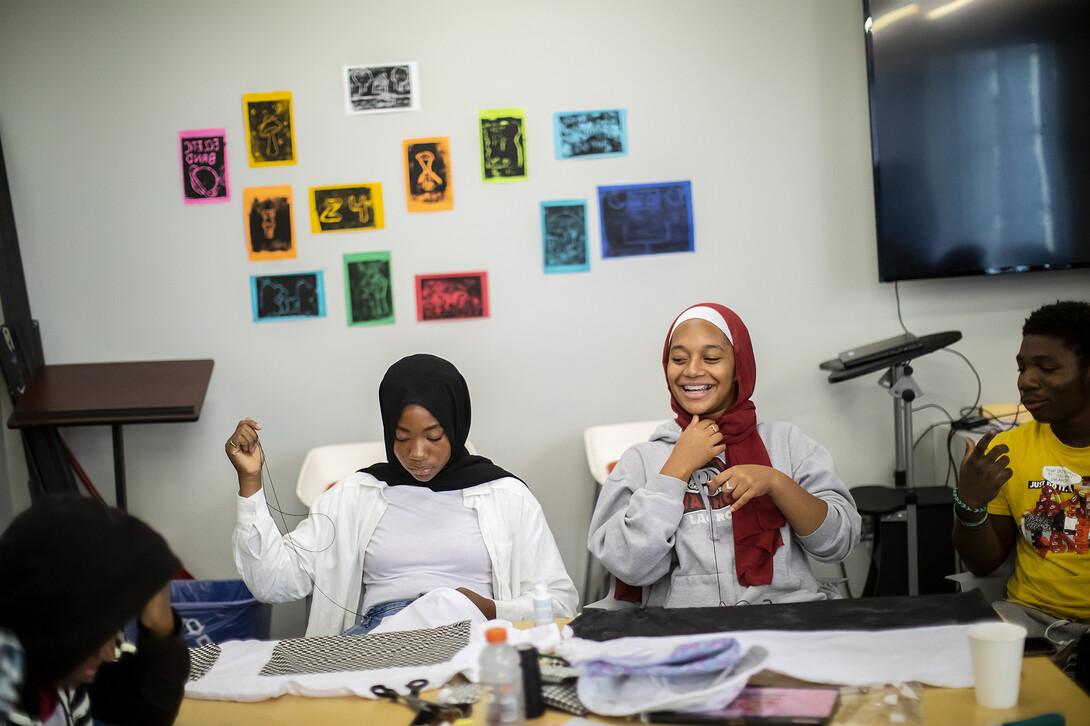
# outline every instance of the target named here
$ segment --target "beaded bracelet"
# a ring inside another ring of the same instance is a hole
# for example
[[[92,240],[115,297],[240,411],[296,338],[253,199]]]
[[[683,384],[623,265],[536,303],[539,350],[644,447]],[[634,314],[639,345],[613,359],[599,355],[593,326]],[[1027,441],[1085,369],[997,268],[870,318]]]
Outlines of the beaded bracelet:
[[[959,498],[957,486],[952,489],[953,494],[953,498],[956,504],[962,508],[972,513],[977,514],[987,511],[987,505],[978,508],[970,507]]]
[[[984,517],[977,521],[971,522],[966,521],[959,516],[956,504],[953,508],[953,515],[954,519],[958,524],[967,528],[973,528],[980,527],[988,518],[988,513],[985,507]]]

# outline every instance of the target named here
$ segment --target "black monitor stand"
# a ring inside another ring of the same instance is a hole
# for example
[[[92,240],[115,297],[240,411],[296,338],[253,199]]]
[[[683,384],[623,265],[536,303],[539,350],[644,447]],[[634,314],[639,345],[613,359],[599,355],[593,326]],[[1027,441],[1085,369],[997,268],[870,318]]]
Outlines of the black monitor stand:
[[[948,331],[919,337],[920,346],[910,350],[894,350],[887,356],[877,358],[861,365],[846,367],[838,357],[819,364],[819,368],[831,371],[828,379],[832,384],[855,378],[885,368],[886,372],[877,383],[887,389],[894,401],[895,468],[894,473],[895,490],[890,491],[895,503],[891,505],[889,501],[869,507],[860,507],[861,511],[868,508],[873,513],[898,510],[902,501],[906,512],[906,541],[909,595],[919,595],[919,549],[917,525],[918,492],[915,486],[912,456],[913,435],[912,418],[912,402],[923,393],[912,376],[911,360],[957,342],[962,336],[959,331]],[[871,576],[866,590],[873,590]]]

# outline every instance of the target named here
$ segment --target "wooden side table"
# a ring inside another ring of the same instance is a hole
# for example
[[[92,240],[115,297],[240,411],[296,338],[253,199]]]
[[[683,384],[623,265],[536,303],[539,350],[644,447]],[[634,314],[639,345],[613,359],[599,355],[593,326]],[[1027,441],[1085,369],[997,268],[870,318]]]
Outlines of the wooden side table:
[[[112,429],[114,469],[117,507],[126,510],[126,487],[122,430],[124,424],[196,421],[199,417],[214,363],[211,359],[48,365],[43,365],[33,375],[8,421],[9,428],[109,425]]]

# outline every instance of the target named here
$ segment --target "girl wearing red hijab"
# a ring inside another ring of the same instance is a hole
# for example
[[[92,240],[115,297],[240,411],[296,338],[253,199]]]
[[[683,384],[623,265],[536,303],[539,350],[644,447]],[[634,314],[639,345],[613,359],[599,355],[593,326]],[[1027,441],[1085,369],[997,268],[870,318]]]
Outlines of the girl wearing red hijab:
[[[663,364],[675,419],[662,424],[648,441],[631,447],[621,457],[604,485],[592,518],[588,547],[621,582],[643,587],[639,600],[646,605],[685,607],[807,601],[839,597],[836,588],[819,583],[810,570],[808,556],[823,562],[842,562],[859,538],[861,519],[828,451],[789,423],[758,421],[752,397],[757,372],[747,328],[734,312],[719,304],[704,303],[685,310],[670,327],[663,350]]]

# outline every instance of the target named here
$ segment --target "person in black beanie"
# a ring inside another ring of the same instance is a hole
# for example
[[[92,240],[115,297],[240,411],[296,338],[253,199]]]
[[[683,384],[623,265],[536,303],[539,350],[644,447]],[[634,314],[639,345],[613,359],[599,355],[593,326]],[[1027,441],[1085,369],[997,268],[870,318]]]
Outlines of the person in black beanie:
[[[24,652],[24,672],[18,701],[6,717],[13,724],[61,723],[88,726],[95,719],[119,726],[172,724],[181,703],[189,668],[189,653],[181,633],[181,622],[169,601],[169,581],[181,566],[163,538],[140,520],[94,499],[66,495],[41,499],[15,518],[0,538],[0,628],[16,636]],[[135,651],[124,642],[120,631],[135,617],[139,625]]]

